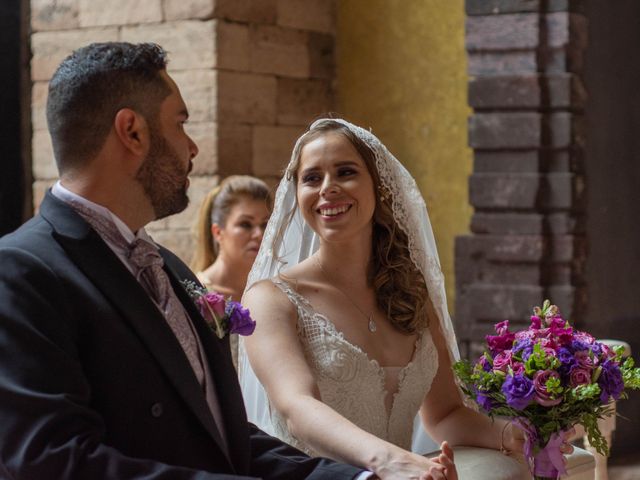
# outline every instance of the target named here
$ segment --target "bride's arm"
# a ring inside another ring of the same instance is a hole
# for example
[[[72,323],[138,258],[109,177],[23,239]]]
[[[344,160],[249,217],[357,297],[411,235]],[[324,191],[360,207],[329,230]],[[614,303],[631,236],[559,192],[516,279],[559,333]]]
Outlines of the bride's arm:
[[[430,331],[438,353],[438,369],[429,391],[421,407],[420,414],[425,428],[433,439],[439,442],[445,440],[454,446],[471,446],[495,449],[500,449],[504,446],[507,450],[521,452],[523,443],[521,432],[516,432],[503,420],[498,419],[494,420],[465,406],[462,400],[461,394],[455,382],[452,366],[445,339],[439,323],[435,319],[435,312],[430,309]]]
[[[244,294],[243,303],[252,313],[257,325],[254,334],[244,339],[250,362],[257,376],[265,388],[272,404],[284,418],[292,435],[322,455],[371,470],[383,478],[404,478],[442,467],[421,456],[413,454],[362,430],[321,401],[320,393],[310,368],[306,361],[296,330],[297,312],[284,294],[272,282],[266,281],[257,284]],[[432,478],[443,478],[438,474]]]

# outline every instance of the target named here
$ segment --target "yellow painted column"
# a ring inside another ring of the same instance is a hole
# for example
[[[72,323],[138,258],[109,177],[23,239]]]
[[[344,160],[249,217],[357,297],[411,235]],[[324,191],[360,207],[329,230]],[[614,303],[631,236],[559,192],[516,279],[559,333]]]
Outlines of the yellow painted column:
[[[337,0],[337,86],[338,112],[346,118],[364,127],[371,127],[375,133],[414,176],[426,200],[435,234],[446,283],[449,305],[452,310],[454,293],[454,236],[467,233],[472,210],[468,202],[468,178],[472,169],[472,152],[467,146],[467,118],[470,112],[467,102],[467,80],[464,41],[464,0]]]

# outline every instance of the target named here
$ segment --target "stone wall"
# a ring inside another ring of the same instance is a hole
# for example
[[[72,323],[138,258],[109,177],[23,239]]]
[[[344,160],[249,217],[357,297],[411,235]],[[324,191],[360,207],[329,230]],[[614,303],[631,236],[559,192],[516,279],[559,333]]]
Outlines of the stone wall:
[[[471,223],[471,235],[458,237],[456,244],[456,331],[473,349],[492,328],[492,323],[508,318],[516,325],[527,325],[531,307],[548,298],[559,305],[566,318],[579,321],[586,304],[583,269],[585,257],[584,221],[583,110],[586,96],[582,81],[582,61],[587,42],[587,24],[579,2],[506,0],[467,0],[466,46],[469,58],[469,103],[474,112],[469,121],[469,144],[474,150],[474,168],[469,183],[470,201],[475,210]]]
[[[191,227],[202,198],[222,178],[231,174],[254,174],[274,184],[287,162],[295,139],[314,118],[332,109],[333,103],[335,0],[113,0],[107,2],[96,2],[92,0],[31,0],[32,16],[32,97],[34,204],[36,208],[46,189],[54,182],[57,175],[45,118],[47,83],[58,64],[74,49],[89,43],[101,41],[157,42],[170,53],[169,72],[179,86],[190,111],[188,131],[201,150],[195,161],[190,190],[191,204],[182,214],[152,224],[149,229],[156,240],[175,251],[186,261],[190,258],[193,242]]]

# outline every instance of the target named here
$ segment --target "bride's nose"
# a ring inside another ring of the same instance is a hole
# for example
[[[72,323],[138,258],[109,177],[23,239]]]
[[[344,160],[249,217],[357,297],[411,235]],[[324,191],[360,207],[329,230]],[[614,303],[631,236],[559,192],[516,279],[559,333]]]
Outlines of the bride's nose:
[[[340,187],[337,185],[332,176],[327,175],[323,180],[321,187],[320,195],[324,197],[328,195],[337,193],[340,191]]]

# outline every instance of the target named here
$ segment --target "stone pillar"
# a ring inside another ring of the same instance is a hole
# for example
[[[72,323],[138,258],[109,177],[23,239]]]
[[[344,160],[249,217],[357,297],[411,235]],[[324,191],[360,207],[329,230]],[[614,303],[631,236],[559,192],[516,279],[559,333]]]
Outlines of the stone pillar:
[[[491,333],[493,323],[508,318],[515,327],[529,325],[530,308],[548,298],[559,306],[566,318],[579,322],[585,306],[583,267],[585,256],[584,226],[583,109],[586,96],[582,81],[582,60],[586,44],[587,24],[578,1],[466,0],[466,45],[469,61],[469,104],[474,110],[469,122],[469,144],[474,150],[474,168],[469,181],[470,201],[475,210],[471,222],[471,234],[456,238],[456,328],[461,340],[470,346],[473,354],[485,335]]]
[[[314,118],[332,109],[333,102],[335,6],[333,0],[123,0],[100,2],[91,0],[32,0],[32,97],[34,201],[36,209],[46,189],[54,182],[57,175],[45,118],[47,83],[60,61],[74,49],[91,42],[104,41],[157,42],[170,53],[169,72],[179,86],[190,111],[188,131],[200,148],[200,153],[194,164],[190,190],[191,204],[184,213],[151,224],[149,229],[156,241],[172,249],[185,260],[190,260],[193,242],[191,227],[202,198],[222,178],[231,174],[254,174],[274,184],[288,160],[295,139]]]

